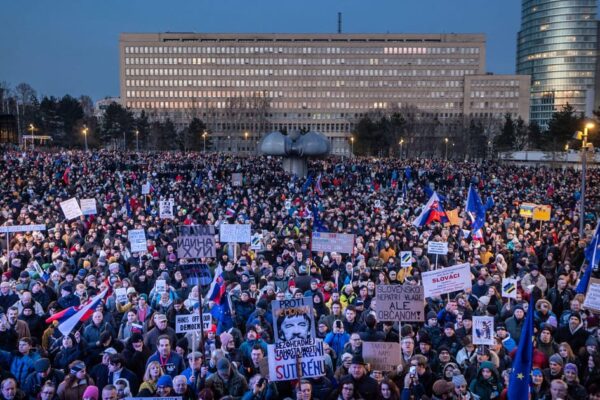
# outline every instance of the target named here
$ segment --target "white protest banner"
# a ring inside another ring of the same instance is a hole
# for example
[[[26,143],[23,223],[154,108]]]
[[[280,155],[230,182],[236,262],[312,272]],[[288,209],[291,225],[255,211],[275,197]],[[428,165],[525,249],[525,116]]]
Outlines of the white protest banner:
[[[141,194],[144,195],[146,195],[150,193],[150,190],[151,186],[150,182],[145,182],[147,183],[142,184],[141,190]]]
[[[174,204],[173,200],[160,200],[159,203],[159,217],[162,219],[173,219],[174,217],[173,210]]]
[[[71,220],[79,217],[83,215],[82,211],[79,204],[75,198],[73,198],[60,202],[60,206],[67,220]]]
[[[243,177],[242,173],[232,173],[232,186],[243,186]]]
[[[446,242],[430,242],[432,241],[428,242],[428,254],[446,255],[448,252],[448,243]]]
[[[378,321],[424,322],[424,292],[422,286],[410,285],[377,285],[376,290],[376,305],[375,310]]]
[[[584,300],[583,304],[584,308],[588,309],[596,313],[600,313],[600,280],[595,278],[591,278],[588,287]]]
[[[287,210],[289,210],[291,208],[292,204],[291,200],[287,199],[289,200],[286,200],[284,204],[285,204],[286,211]]]
[[[439,269],[422,273],[422,277],[424,289],[425,297],[432,297],[456,291],[461,291],[472,287],[470,265],[466,263],[446,268]]]
[[[115,292],[116,301],[121,304],[125,304],[127,301],[127,289],[125,288],[117,288],[116,287]]]
[[[262,243],[263,235],[258,233],[255,233],[251,238],[251,249],[254,250],[261,250],[262,248]]]
[[[178,258],[183,259],[192,259],[212,257],[216,257],[215,236],[214,226],[210,225],[196,225],[192,226],[186,226],[178,228],[180,236],[177,237],[177,248]]]
[[[328,233],[326,232],[312,232],[312,252],[335,252],[339,253],[352,254],[354,249],[354,241],[355,239],[353,234]]]
[[[220,243],[251,243],[251,228],[250,224],[220,224]]]
[[[38,224],[40,225],[21,225],[5,226],[1,226],[0,229],[0,233],[11,233],[26,232],[41,231],[45,231],[46,229],[46,225],[42,224]]]
[[[275,342],[277,343],[289,341],[316,339],[313,309],[313,301],[312,297],[302,297],[304,298],[285,300],[272,300],[272,312],[276,337]]]
[[[377,208],[381,208],[381,200],[378,199],[374,201],[374,207]]]
[[[325,355],[323,345],[323,341],[319,339],[310,339],[300,346],[285,342],[268,345],[269,380],[273,381],[283,381],[322,376],[325,375]]]
[[[491,345],[495,344],[494,329],[494,318],[485,316],[473,316],[472,336],[472,340],[473,344],[478,345]]]
[[[400,257],[401,267],[406,268],[406,267],[410,267],[412,264],[412,251],[401,251],[400,253]]]
[[[517,297],[517,287],[518,281],[517,279],[509,278],[503,278],[502,283],[502,297],[516,299]]]
[[[165,293],[166,291],[166,281],[161,279],[162,280],[156,280],[155,284],[155,288],[157,293]]]
[[[147,245],[146,240],[145,233],[144,229],[134,229],[128,231],[128,240],[130,244],[130,249],[132,253],[143,252],[147,251]]]
[[[398,365],[401,364],[401,350],[400,343],[396,342],[362,342],[362,354],[364,361],[370,365],[370,370],[385,371],[395,371]]]
[[[207,331],[211,328],[212,322],[212,315],[209,313],[203,313],[202,316],[203,329],[206,331]]]
[[[201,325],[203,322],[198,312],[193,314],[181,315],[176,315],[176,333],[198,332],[202,329]]]
[[[81,199],[80,202],[81,210],[83,215],[96,215],[97,213],[97,206],[96,199],[92,198],[88,199]]]

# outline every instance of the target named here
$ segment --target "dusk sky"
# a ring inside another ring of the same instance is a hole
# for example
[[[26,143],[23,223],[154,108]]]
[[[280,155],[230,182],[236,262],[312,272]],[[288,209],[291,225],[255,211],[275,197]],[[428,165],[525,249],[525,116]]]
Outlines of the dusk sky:
[[[12,88],[21,82],[27,82],[41,95],[89,95],[95,100],[108,96],[119,96],[118,57],[118,41],[120,32],[135,32],[286,33],[335,33],[337,28],[337,12],[343,12],[343,33],[484,33],[487,38],[487,71],[497,73],[515,73],[516,36],[520,22],[521,0],[423,0],[419,1],[399,0],[304,0],[300,1],[278,0],[100,0],[93,1],[39,0],[18,1],[4,0],[2,6],[3,19],[0,27],[0,81],[6,81]]]

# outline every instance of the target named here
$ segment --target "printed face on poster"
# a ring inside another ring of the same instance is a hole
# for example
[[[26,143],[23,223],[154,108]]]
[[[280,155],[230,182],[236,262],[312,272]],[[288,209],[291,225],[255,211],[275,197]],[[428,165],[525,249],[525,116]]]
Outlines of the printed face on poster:
[[[313,311],[313,300],[309,297],[304,297],[299,299],[281,300],[272,300],[273,319],[275,323],[275,329],[276,343],[285,342],[296,342],[303,343],[311,340],[316,337]]]
[[[173,211],[174,203],[172,200],[160,200],[159,203],[159,217],[162,219],[173,219],[174,217]]]
[[[472,334],[473,344],[478,345],[493,345],[495,341],[494,336],[494,318],[485,316],[474,316],[473,321]]]

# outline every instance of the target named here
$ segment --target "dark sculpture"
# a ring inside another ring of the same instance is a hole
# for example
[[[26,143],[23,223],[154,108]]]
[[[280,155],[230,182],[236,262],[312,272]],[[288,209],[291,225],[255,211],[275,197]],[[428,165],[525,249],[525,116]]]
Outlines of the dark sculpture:
[[[288,172],[304,178],[307,174],[307,157],[319,157],[329,155],[331,146],[327,137],[320,133],[311,131],[304,134],[297,132],[287,136],[279,132],[273,132],[266,135],[262,140],[259,147],[262,154],[274,156],[283,156],[283,168]]]

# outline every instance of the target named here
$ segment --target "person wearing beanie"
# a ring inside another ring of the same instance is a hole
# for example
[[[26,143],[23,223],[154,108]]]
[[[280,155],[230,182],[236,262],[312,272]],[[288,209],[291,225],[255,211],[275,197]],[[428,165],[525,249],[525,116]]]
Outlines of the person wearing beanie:
[[[576,399],[582,399],[586,398],[587,394],[585,389],[579,382],[578,371],[578,367],[573,363],[567,363],[564,368],[564,373],[565,381],[568,386],[568,394],[571,398]]]
[[[157,381],[156,388],[156,393],[158,397],[164,397],[173,395],[173,378],[169,375],[166,374],[159,377]]]
[[[427,318],[425,322],[425,326],[423,328],[428,334],[431,339],[432,345],[435,349],[439,346],[442,334],[442,329],[440,328],[436,313],[433,311],[428,311]]]
[[[514,307],[512,314],[512,316],[506,319],[505,324],[507,329],[515,343],[519,343],[519,341],[525,319],[525,312],[522,305],[519,304]]]
[[[91,385],[86,388],[86,389],[83,394],[82,399],[85,400],[99,400],[99,390],[97,386]]]
[[[220,399],[226,397],[241,397],[248,389],[248,384],[245,378],[233,367],[227,358],[221,358],[216,362],[217,372],[211,375],[206,381],[206,387],[212,390],[214,397]]]
[[[564,362],[562,358],[559,354],[554,354],[549,357],[549,367],[543,370],[544,380],[550,382],[555,379],[562,379],[564,372],[563,368],[564,366]]]
[[[554,338],[558,343],[565,342],[569,343],[574,353],[578,354],[581,349],[585,346],[589,334],[584,327],[581,316],[579,312],[572,312],[567,325],[559,327]]]
[[[46,382],[51,382],[55,389],[64,380],[65,374],[60,370],[52,368],[49,358],[39,358],[34,364],[34,371],[29,374],[25,380],[24,384],[21,388],[26,393],[33,393]]]
[[[454,358],[458,352],[460,348],[458,337],[456,335],[454,324],[450,322],[446,322],[444,326],[444,330],[439,343],[440,346],[445,346],[449,348],[451,353]]]
[[[59,398],[67,400],[78,400],[83,398],[83,394],[88,386],[96,384],[87,372],[87,368],[85,363],[79,360],[75,360],[69,364],[68,369],[69,372],[63,381],[57,388],[57,394]]]
[[[488,400],[495,399],[499,397],[504,387],[503,384],[502,379],[495,365],[489,361],[484,361],[479,366],[476,378],[471,381],[469,389],[474,395],[478,396],[482,400]]]
[[[454,394],[457,399],[474,399],[476,398],[472,392],[470,392],[468,383],[465,378],[461,373],[460,370],[455,370],[452,378],[452,382],[454,386]]]
[[[543,324],[540,329],[539,335],[536,341],[535,348],[543,353],[546,357],[548,359],[554,354],[558,352],[558,345],[555,341],[553,336],[554,332],[554,328],[548,324]]]

